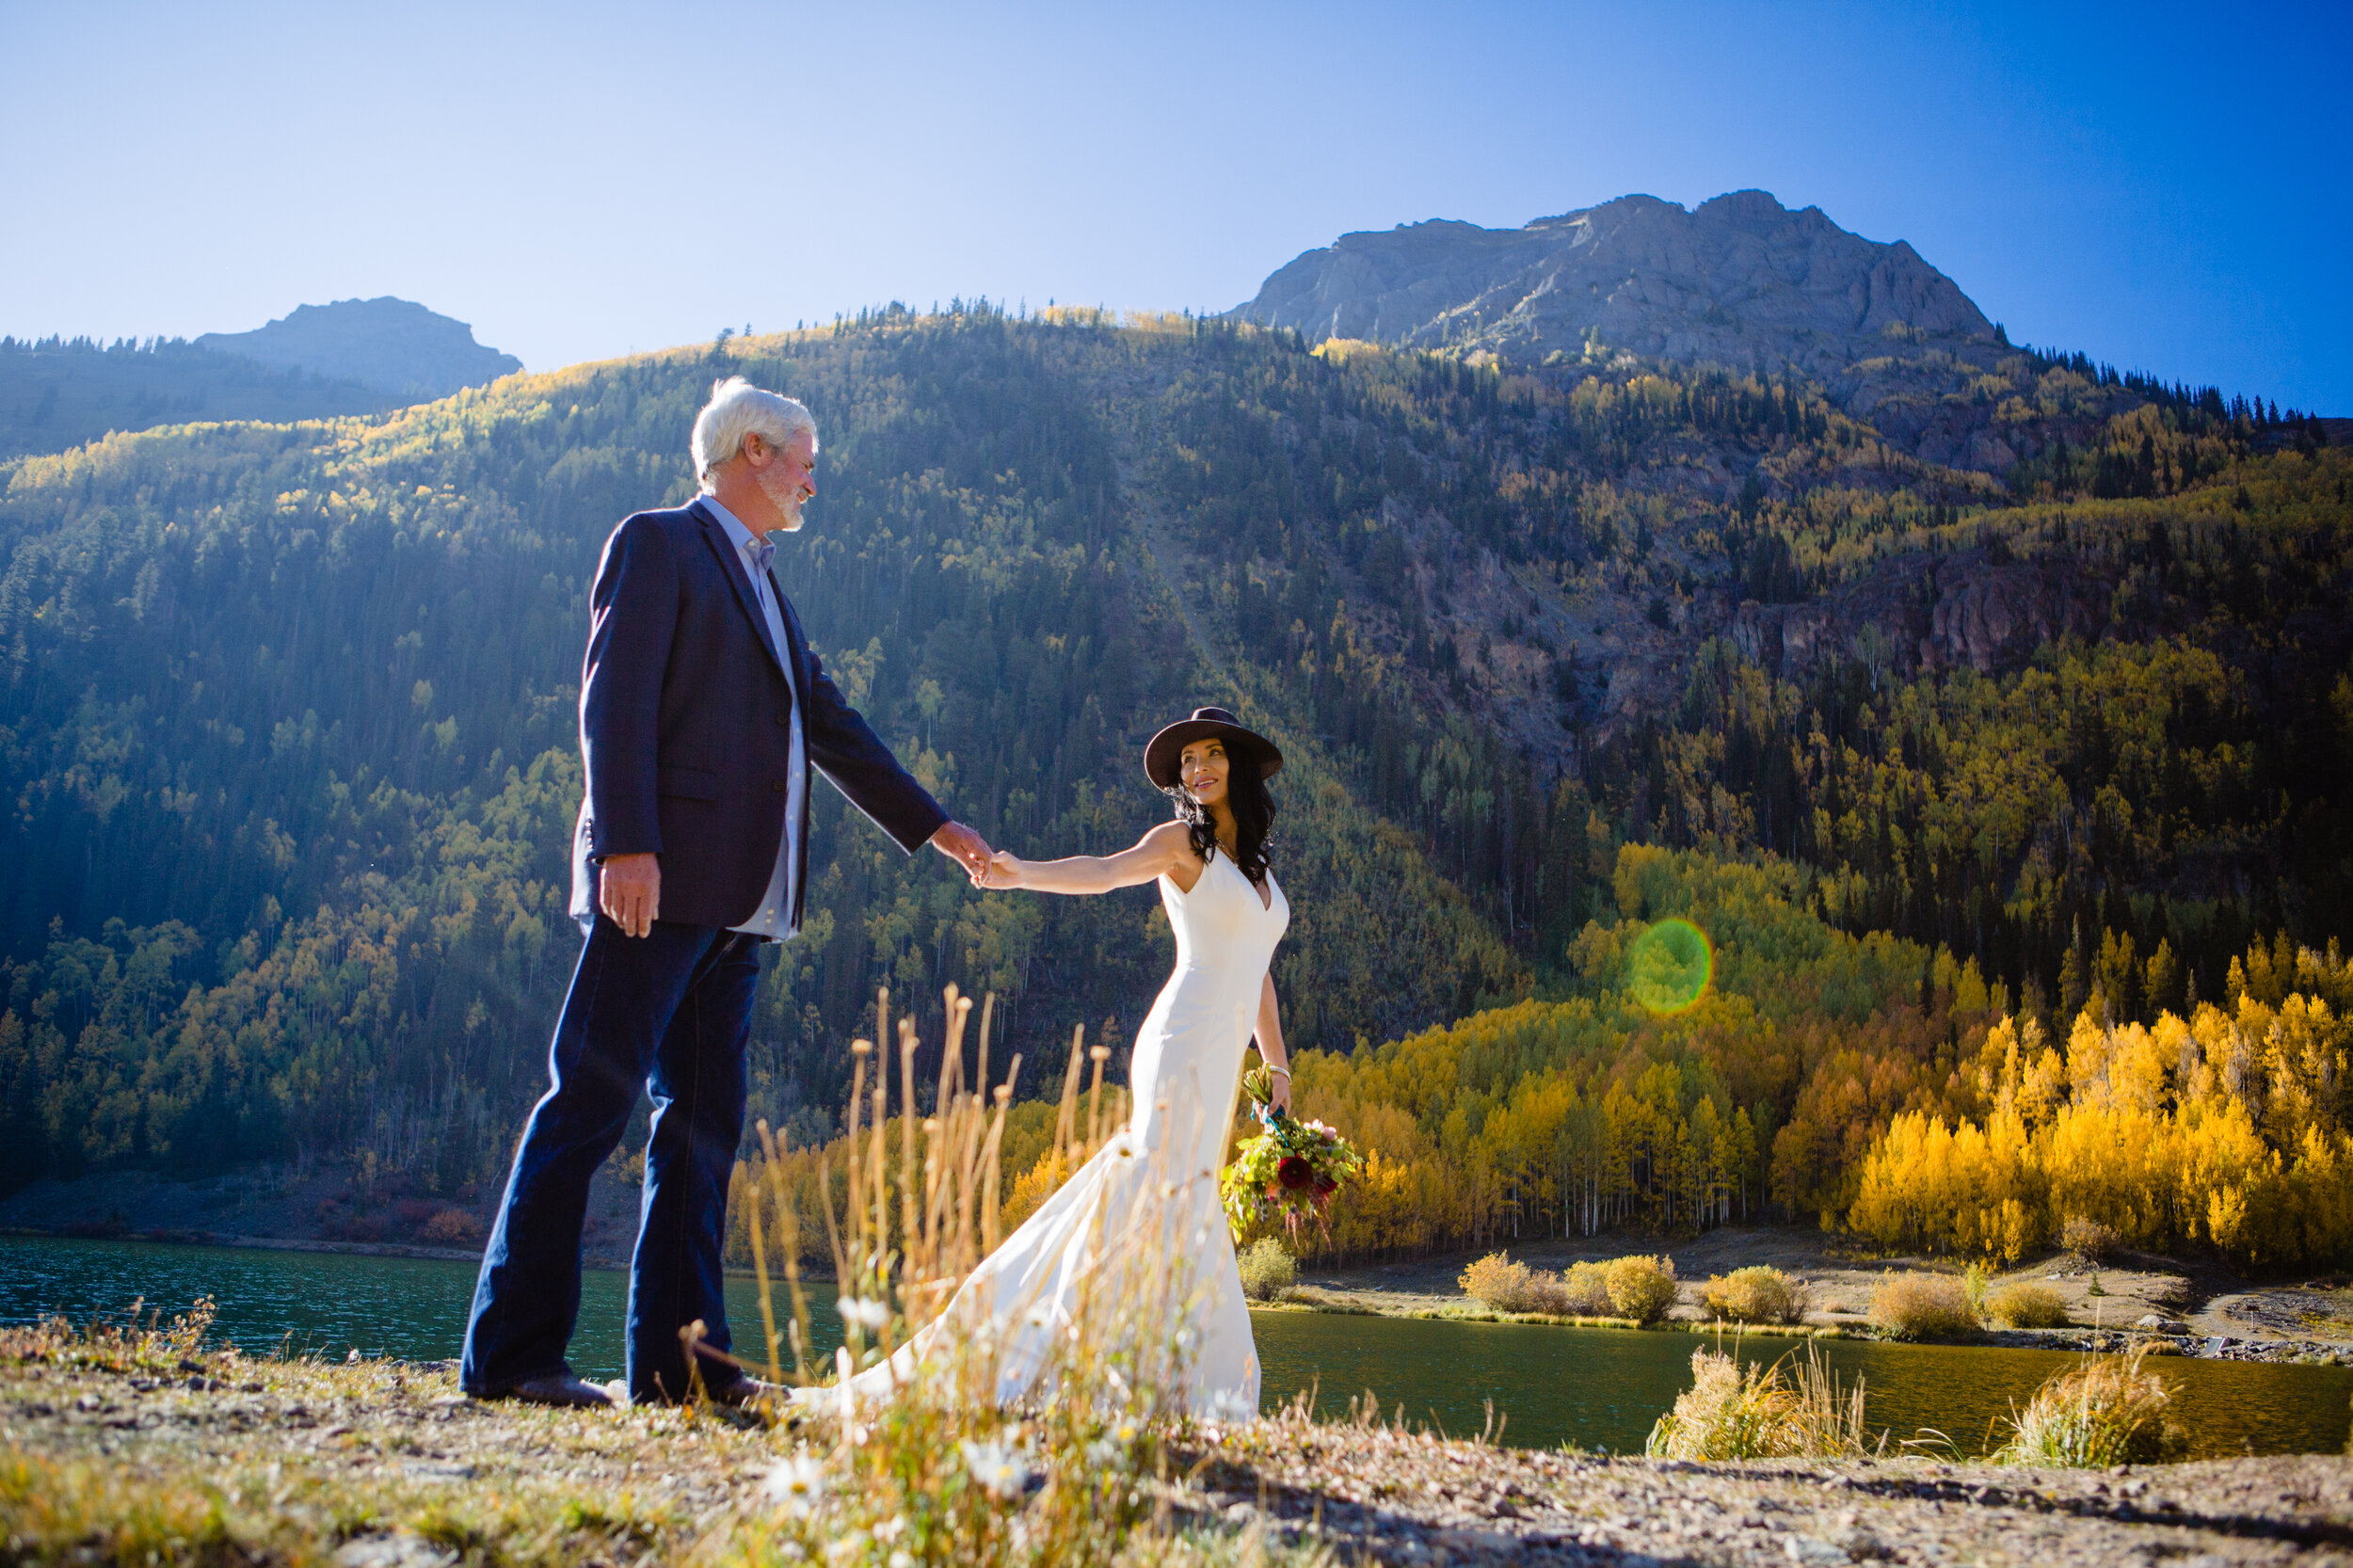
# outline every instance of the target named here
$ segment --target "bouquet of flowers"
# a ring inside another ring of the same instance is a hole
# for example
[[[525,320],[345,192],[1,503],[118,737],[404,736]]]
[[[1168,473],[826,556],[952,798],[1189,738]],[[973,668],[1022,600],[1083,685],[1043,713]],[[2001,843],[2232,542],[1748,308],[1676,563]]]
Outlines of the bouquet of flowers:
[[[1279,1212],[1295,1239],[1301,1216],[1312,1216],[1321,1227],[1333,1195],[1363,1168],[1361,1153],[1335,1129],[1319,1120],[1303,1121],[1273,1107],[1273,1074],[1262,1066],[1243,1076],[1243,1087],[1253,1102],[1254,1113],[1267,1130],[1237,1146],[1236,1158],[1221,1174],[1219,1190],[1237,1242],[1252,1226]]]

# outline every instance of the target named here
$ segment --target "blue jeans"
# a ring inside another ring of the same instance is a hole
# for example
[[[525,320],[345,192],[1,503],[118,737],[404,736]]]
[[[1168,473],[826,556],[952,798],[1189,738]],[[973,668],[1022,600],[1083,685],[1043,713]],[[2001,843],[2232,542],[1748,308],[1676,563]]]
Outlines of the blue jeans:
[[[461,1363],[461,1384],[470,1394],[493,1395],[537,1377],[569,1372],[564,1354],[580,1311],[582,1234],[590,1176],[618,1144],[642,1086],[653,1101],[637,1241],[632,1255],[627,1326],[627,1379],[632,1400],[679,1400],[691,1388],[679,1330],[698,1318],[705,1323],[704,1343],[724,1352],[732,1347],[724,1311],[722,1262],[728,1192],[746,1104],[745,1048],[759,973],[758,937],[719,928],[656,921],[648,936],[632,939],[600,914],[584,947],[551,1047],[549,1089],[530,1114],[478,1277]],[[706,1360],[701,1368],[707,1386],[724,1388],[739,1376],[727,1363]]]

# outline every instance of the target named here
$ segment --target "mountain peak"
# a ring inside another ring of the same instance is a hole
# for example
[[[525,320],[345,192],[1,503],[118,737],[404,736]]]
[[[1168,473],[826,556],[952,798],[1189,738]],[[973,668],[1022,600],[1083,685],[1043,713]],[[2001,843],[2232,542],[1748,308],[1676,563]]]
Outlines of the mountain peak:
[[[470,325],[437,313],[421,304],[389,296],[371,299],[345,299],[322,306],[307,304],[256,330],[240,333],[207,333],[196,340],[197,345],[286,368],[296,368],[332,378],[356,380],[379,391],[401,396],[442,397],[466,387],[485,384],[523,368],[519,359],[476,343]]]
[[[1501,231],[1444,219],[1346,235],[1279,268],[1236,316],[1300,330],[1310,338],[1351,337],[1420,347],[1486,348],[1524,361],[1585,351],[1589,340],[1651,356],[1749,367],[1845,362],[1922,336],[1992,342],[1994,328],[1961,290],[1905,242],[1874,243],[1841,228],[1815,206],[1791,211],[1767,191],[1727,192],[1689,209],[1640,193]]]

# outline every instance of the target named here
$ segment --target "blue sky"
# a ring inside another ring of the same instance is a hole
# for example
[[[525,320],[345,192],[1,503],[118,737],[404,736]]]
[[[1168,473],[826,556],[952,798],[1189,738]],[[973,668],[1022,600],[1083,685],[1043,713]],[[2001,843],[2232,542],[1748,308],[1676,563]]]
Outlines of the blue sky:
[[[0,332],[137,335],[248,329],[301,303],[392,293],[457,317],[536,369],[711,337],[723,325],[768,329],[898,297],[919,306],[958,296],[1217,311],[1246,299],[1273,267],[1341,233],[1442,216],[1505,227],[1637,191],[1686,203],[1754,185],[1877,240],[1907,239],[2021,340],[2328,412],[2353,415],[2352,7],[1670,5],[714,6],[56,6],[0,0],[0,55],[12,64],[0,115],[0,189],[13,241],[0,250]]]

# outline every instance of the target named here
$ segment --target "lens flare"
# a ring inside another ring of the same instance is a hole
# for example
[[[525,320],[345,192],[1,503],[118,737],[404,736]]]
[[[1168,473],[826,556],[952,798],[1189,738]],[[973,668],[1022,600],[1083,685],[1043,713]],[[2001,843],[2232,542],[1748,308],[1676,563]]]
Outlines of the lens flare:
[[[1704,996],[1712,978],[1713,952],[1706,936],[1692,922],[1679,918],[1655,922],[1636,939],[1627,954],[1627,987],[1638,1003],[1654,1014],[1670,1015],[1686,1011]]]

